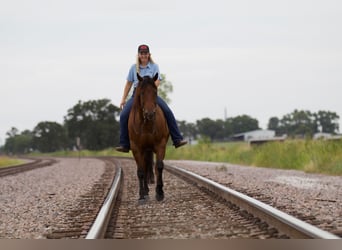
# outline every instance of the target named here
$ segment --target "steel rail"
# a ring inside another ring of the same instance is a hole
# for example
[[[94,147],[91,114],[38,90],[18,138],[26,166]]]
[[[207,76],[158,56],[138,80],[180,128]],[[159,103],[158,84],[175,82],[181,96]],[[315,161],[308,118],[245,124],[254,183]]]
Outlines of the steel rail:
[[[105,233],[110,219],[111,213],[115,204],[115,201],[119,191],[122,178],[122,168],[118,167],[115,177],[109,192],[96,218],[87,235],[86,234],[86,239],[99,239],[104,238]]]
[[[265,221],[265,222],[291,237],[296,238],[304,238],[327,239],[340,239],[339,237],[296,218],[264,203],[213,181],[184,169],[175,166],[165,165],[165,169],[172,173],[179,175],[194,182],[199,186],[202,186],[217,194],[226,200],[229,201],[246,210],[250,213]]]
[[[8,175],[12,175],[23,172],[35,169],[37,168],[49,166],[57,162],[56,160],[48,158],[44,159],[40,158],[36,159],[37,158],[28,158],[26,159],[33,160],[32,162],[25,163],[12,166],[4,167],[0,168],[0,177],[6,176]]]

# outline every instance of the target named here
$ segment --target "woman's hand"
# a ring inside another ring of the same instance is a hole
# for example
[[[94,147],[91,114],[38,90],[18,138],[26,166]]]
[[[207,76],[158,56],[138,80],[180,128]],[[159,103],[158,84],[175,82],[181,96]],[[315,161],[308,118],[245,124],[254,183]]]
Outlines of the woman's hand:
[[[124,101],[121,101],[120,106],[121,111],[126,103],[125,99]]]
[[[122,110],[126,103],[126,100],[130,90],[133,84],[132,82],[127,81],[125,85],[124,91],[120,105],[120,109]]]

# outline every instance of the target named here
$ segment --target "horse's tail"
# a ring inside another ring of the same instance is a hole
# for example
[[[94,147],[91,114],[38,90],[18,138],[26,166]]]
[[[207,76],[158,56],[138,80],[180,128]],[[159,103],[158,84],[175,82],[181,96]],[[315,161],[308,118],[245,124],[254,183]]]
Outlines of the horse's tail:
[[[153,151],[151,150],[146,150],[144,154],[144,160],[146,165],[147,171],[147,179],[150,184],[152,184],[156,181],[154,181],[153,164]]]

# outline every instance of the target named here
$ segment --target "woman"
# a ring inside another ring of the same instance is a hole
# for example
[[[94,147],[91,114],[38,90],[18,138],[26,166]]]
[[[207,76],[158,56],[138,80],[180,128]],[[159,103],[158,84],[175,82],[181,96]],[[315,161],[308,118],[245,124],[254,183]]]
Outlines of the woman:
[[[159,79],[154,82],[158,88],[161,79],[158,65],[153,62],[149,49],[148,45],[139,45],[138,50],[137,63],[131,66],[127,77],[127,81],[124,90],[120,106],[122,110],[120,116],[120,145],[116,149],[117,151],[124,152],[129,152],[130,148],[130,145],[128,133],[128,123],[129,115],[133,102],[134,90],[132,97],[126,102],[127,97],[130,90],[132,86],[136,88],[139,82],[137,78],[137,73],[139,73],[141,77],[148,76],[153,77],[158,72]],[[169,129],[173,145],[177,148],[188,143],[185,141],[181,135],[174,116],[172,112],[166,103],[158,96],[157,99],[157,103],[164,113]]]

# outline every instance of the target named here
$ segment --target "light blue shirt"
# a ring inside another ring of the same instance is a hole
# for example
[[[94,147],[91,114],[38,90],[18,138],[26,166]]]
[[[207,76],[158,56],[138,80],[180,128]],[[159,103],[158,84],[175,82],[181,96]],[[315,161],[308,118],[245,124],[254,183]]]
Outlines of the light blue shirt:
[[[161,75],[159,71],[159,66],[156,64],[150,62],[144,67],[140,65],[140,73],[139,73],[141,77],[148,76],[152,78],[154,77],[157,72],[158,74],[158,79],[161,80]],[[139,82],[138,77],[137,79],[136,64],[133,64],[130,69],[126,80],[133,83],[133,87],[136,88]]]

